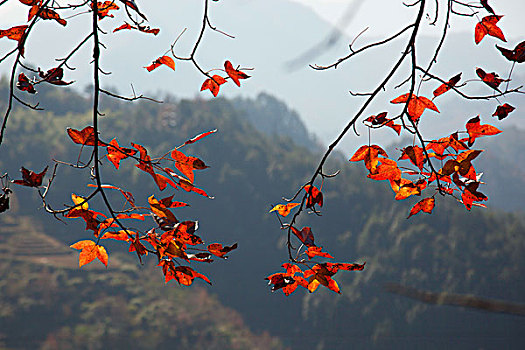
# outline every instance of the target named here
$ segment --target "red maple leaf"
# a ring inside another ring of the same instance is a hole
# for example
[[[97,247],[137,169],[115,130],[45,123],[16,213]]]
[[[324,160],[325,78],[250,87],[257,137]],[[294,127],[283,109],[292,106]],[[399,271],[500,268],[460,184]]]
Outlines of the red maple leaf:
[[[126,29],[130,30],[132,29],[136,29],[136,27],[129,25],[131,24],[125,23],[120,26],[114,29],[113,32],[115,32]]]
[[[176,168],[182,172],[188,179],[192,184],[194,181],[194,175],[193,170],[202,170],[208,168],[208,167],[203,161],[198,158],[190,156],[186,156],[185,154],[175,149],[171,152],[171,156],[175,163]]]
[[[299,285],[307,288],[308,283],[303,277],[294,275],[298,273],[303,273],[301,269],[297,265],[293,265],[289,263],[286,263],[281,266],[287,270],[283,273],[276,273],[264,278],[270,282],[267,284],[273,285],[271,291],[273,292],[277,290],[282,289],[283,293],[287,296],[294,292]]]
[[[415,121],[419,120],[425,109],[429,109],[439,113],[438,109],[432,101],[425,97],[421,96],[412,95],[409,100],[409,92],[396,98],[389,102],[394,104],[407,103],[408,100],[407,112],[411,120]]]
[[[107,157],[116,168],[117,170],[119,167],[120,161],[124,159],[134,155],[137,151],[132,149],[120,147],[116,139],[110,141],[109,145],[107,145]]]
[[[114,10],[118,10],[119,6],[114,3],[114,1],[106,1],[102,2],[97,2],[98,15],[99,19],[100,20],[104,18],[105,17],[109,17],[113,18],[114,16],[115,15],[109,13],[109,11]],[[91,5],[92,9],[94,6],[94,1]]]
[[[38,187],[42,185],[43,178],[48,170],[48,166],[46,166],[46,167],[42,172],[38,173],[36,173],[23,167],[22,166],[20,170],[22,174],[22,180],[13,180],[13,183],[25,186],[32,187]]]
[[[453,87],[460,81],[462,73],[459,73],[450,79],[448,82],[441,85],[433,92],[434,97],[436,97],[448,91]]]
[[[273,207],[269,212],[277,211],[280,215],[284,217],[288,215],[294,207],[295,207],[301,204],[298,203],[289,203],[285,204],[279,204]]]
[[[298,237],[298,238],[304,245],[308,247],[312,247],[315,246],[313,232],[312,232],[310,227],[303,227],[300,231],[294,227],[290,226],[291,230],[294,235]]]
[[[175,63],[173,59],[171,57],[167,56],[162,56],[155,60],[150,66],[144,67],[145,68],[150,72],[164,64],[173,70],[175,70]]]
[[[66,82],[62,80],[63,76],[63,69],[59,67],[55,68],[53,68],[49,70],[45,73],[43,71],[39,71],[39,76],[45,81],[51,84],[56,85],[69,85],[73,83],[75,81],[67,82]]]
[[[42,8],[44,9],[40,9],[40,11],[37,16],[45,20],[55,20],[60,24],[65,27],[67,23],[67,21],[61,18],[59,14],[55,11],[51,9],[47,8]],[[38,10],[38,5],[34,5],[30,11],[30,19],[32,18],[31,17],[37,14]]]
[[[514,62],[521,63],[525,62],[525,41],[519,43],[513,50],[509,50],[496,45],[496,48],[501,52],[503,56],[509,60]]]
[[[495,127],[488,124],[481,125],[479,115],[469,120],[466,124],[466,128],[469,136],[468,141],[469,146],[473,144],[475,139],[479,137],[486,136],[495,135],[501,133],[501,131]]]
[[[335,258],[328,253],[322,251],[322,247],[312,246],[310,247],[308,247],[308,249],[306,252],[307,255],[310,260],[316,256],[328,258],[333,258],[331,259]]]
[[[408,218],[422,211],[430,214],[434,208],[435,204],[435,200],[433,197],[429,197],[423,199],[414,205],[410,211]]]
[[[227,258],[226,254],[233,250],[237,248],[237,243],[232,244],[234,245],[228,246],[222,246],[222,244],[218,243],[213,243],[207,246],[208,251],[214,255],[222,258],[225,259]]]
[[[202,279],[211,285],[211,281],[204,275],[195,271],[191,268],[187,266],[175,266],[177,267],[170,268],[166,274],[166,282],[174,278],[178,283],[183,285],[188,286],[192,284],[195,278],[200,278]]]
[[[371,172],[375,172],[380,160],[379,155],[389,158],[387,154],[381,147],[377,145],[373,145],[369,146],[367,145],[362,145],[349,160],[354,162],[364,160],[366,168]]]
[[[0,38],[4,37],[4,36],[8,38],[9,39],[21,42],[22,39],[28,26],[29,25],[22,25],[18,26],[12,27],[11,28],[4,30],[0,30]]]
[[[236,85],[240,87],[240,79],[245,79],[250,78],[250,76],[243,72],[239,70],[234,69],[232,63],[229,61],[225,61],[224,65],[226,73],[227,73],[229,77],[233,80]]]
[[[424,152],[424,150],[420,147],[416,145],[414,146],[408,146],[402,149],[402,154],[400,158],[398,160],[404,159],[408,159],[416,166],[420,169],[423,169],[424,163],[426,162],[426,158]]]
[[[321,191],[314,186],[309,185],[305,185],[304,189],[307,193],[308,194],[306,202],[306,207],[308,208],[312,208],[312,210],[317,203],[321,208],[323,205],[323,195]]]
[[[95,142],[94,129],[92,126],[88,126],[79,131],[72,128],[67,128],[67,133],[74,143],[89,146],[94,146]],[[99,146],[106,146],[106,143],[99,140]]]
[[[475,43],[477,44],[487,35],[493,36],[505,42],[506,40],[504,35],[500,28],[496,25],[503,16],[495,15],[491,15],[483,18],[482,21],[477,23],[475,29]]]
[[[220,85],[226,83],[226,79],[218,75],[213,75],[212,78],[209,78],[205,80],[201,87],[201,91],[205,91],[203,90],[209,89],[210,91],[213,95],[215,98],[218,94],[220,89]]]
[[[372,115],[363,121],[369,123],[373,126],[379,126],[377,127],[386,126],[391,128],[399,135],[401,131],[401,125],[395,124],[393,120],[386,118],[387,112],[382,112],[376,115]]]
[[[474,205],[481,206],[485,206],[483,204],[473,203],[476,202],[486,201],[489,198],[477,190],[479,186],[480,182],[473,181],[466,186],[462,194],[462,198],[461,199],[467,210],[471,210],[472,206]]]

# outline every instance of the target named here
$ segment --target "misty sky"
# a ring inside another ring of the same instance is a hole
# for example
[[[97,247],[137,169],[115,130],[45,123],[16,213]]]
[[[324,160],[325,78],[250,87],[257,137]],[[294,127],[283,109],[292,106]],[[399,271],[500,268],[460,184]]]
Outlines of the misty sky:
[[[261,92],[267,92],[286,102],[290,108],[298,111],[309,130],[314,132],[326,143],[331,142],[363,101],[350,97],[348,90],[365,91],[372,89],[391,66],[393,57],[397,57],[406,38],[392,45],[386,50],[374,50],[340,66],[337,70],[318,72],[307,67],[312,63],[327,64],[348,53],[348,43],[365,28],[370,28],[356,43],[358,47],[387,36],[405,26],[415,16],[415,8],[405,8],[400,0],[359,0],[353,1],[327,0],[222,0],[218,2],[210,2],[210,16],[214,25],[236,36],[234,41],[217,33],[207,33],[198,52],[198,59],[205,70],[222,67],[224,60],[228,59],[245,67],[253,67],[252,78],[243,83],[242,89],[227,83],[221,90],[221,97],[254,96]],[[179,97],[194,97],[211,98],[209,91],[199,92],[203,77],[187,62],[177,62],[176,73],[164,67],[150,73],[143,68],[165,52],[184,28],[189,28],[178,43],[176,49],[182,55],[190,51],[200,25],[203,2],[195,0],[164,0],[150,1],[138,0],[139,7],[148,15],[151,27],[162,28],[157,37],[129,31],[111,32],[125,20],[122,12],[101,21],[101,27],[108,33],[101,37],[109,49],[102,52],[102,67],[113,74],[102,77],[104,86],[112,86],[124,94],[131,94],[131,83],[138,93],[162,94],[168,92]],[[439,62],[439,73],[448,77],[464,71],[464,79],[477,79],[474,70],[477,65],[505,76],[511,66],[493,46],[499,44],[511,48],[523,39],[522,15],[525,11],[525,1],[506,0],[488,1],[497,12],[505,14],[499,23],[509,42],[505,43],[488,36],[479,46],[474,44],[473,29],[478,19],[461,17],[453,21],[451,33],[461,39],[445,48]],[[73,45],[81,41],[90,25],[89,14],[68,18],[68,25],[63,27],[53,21],[42,21],[30,38],[26,48],[26,61],[47,69],[56,66],[55,58],[65,56]],[[461,101],[461,109],[454,109],[453,113],[442,113],[438,118],[430,113],[423,127],[436,133],[449,133],[464,127],[465,118],[481,113],[488,119],[495,107],[494,103],[483,106]],[[64,79],[77,81],[73,86],[82,91],[91,81],[91,48],[89,44],[73,58],[72,65],[78,68],[74,71],[66,71]],[[16,0],[10,0],[0,7],[0,30],[26,22],[28,8]],[[388,102],[402,92],[390,88],[377,104],[371,106],[368,115],[394,107]],[[345,28],[346,35],[329,48],[317,45],[324,42],[335,24]],[[423,35],[438,35],[441,25],[429,26],[430,19],[424,19]],[[349,151],[366,140],[347,137],[344,148]],[[0,42],[0,52],[6,52],[14,47],[13,41],[2,38]],[[386,142],[393,142],[394,134],[389,130],[375,133]],[[517,85],[524,76],[523,66],[517,66],[513,77]],[[480,84],[474,84],[472,93],[486,94],[491,92]],[[460,102],[450,94],[439,99],[439,104]],[[522,95],[508,101],[519,109],[520,103],[525,105]],[[9,71],[9,60],[0,64],[0,73],[6,75]],[[503,124],[519,124],[520,119],[514,115]],[[431,37],[424,45],[429,48],[436,43]],[[429,84],[425,94],[430,94],[434,87]],[[472,110],[462,110],[465,105],[473,106]],[[314,55],[303,55],[313,49]]]
[[[291,0],[307,6],[314,10],[319,16],[331,23],[336,24],[340,22],[341,29],[345,30],[347,35],[352,36],[359,32],[366,27],[370,27],[370,32],[374,34],[382,34],[394,31],[411,18],[405,7],[401,1],[383,0],[307,0]],[[507,14],[516,13],[525,13],[525,1],[515,0],[489,0],[488,2],[497,13]],[[507,31],[518,37],[522,34],[524,29],[523,20],[518,16],[508,16],[504,20]],[[467,21],[455,21],[453,24],[454,30],[461,31],[471,32],[472,28],[471,24]],[[374,15],[374,20],[371,24],[370,17],[370,13]],[[404,1],[411,4],[414,1]],[[476,1],[465,1],[469,3],[473,3]],[[427,33],[432,33],[432,31],[427,31]]]

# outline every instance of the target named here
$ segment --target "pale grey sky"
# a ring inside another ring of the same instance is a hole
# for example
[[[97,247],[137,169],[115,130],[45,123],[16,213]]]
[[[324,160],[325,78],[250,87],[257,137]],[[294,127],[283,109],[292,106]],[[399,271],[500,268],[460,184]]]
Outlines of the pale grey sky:
[[[221,88],[220,97],[255,96],[261,92],[268,92],[286,102],[289,107],[298,111],[309,130],[313,131],[326,143],[330,143],[363,101],[350,96],[349,91],[366,91],[372,88],[390,67],[392,55],[397,56],[403,40],[382,50],[374,50],[340,66],[337,70],[318,72],[308,68],[309,63],[327,64],[348,53],[348,45],[354,36],[368,26],[369,30],[355,43],[358,47],[398,31],[414,18],[416,9],[403,6],[401,0],[267,0],[223,0],[210,3],[211,21],[221,29],[236,35],[234,41],[216,33],[207,33],[198,52],[198,58],[205,70],[220,67],[226,59],[243,66],[255,68],[250,79],[239,88],[230,84]],[[189,28],[177,45],[177,52],[185,55],[191,48],[200,28],[202,9],[202,2],[197,0],[137,0],[138,5],[148,16],[152,27],[162,28],[159,36],[127,31],[111,33],[125,18],[123,11],[117,11],[114,18],[101,21],[101,26],[108,34],[101,37],[109,49],[102,52],[102,67],[112,75],[102,77],[103,86],[116,87],[122,94],[131,94],[131,83],[138,93],[169,92],[177,96],[211,98],[211,94],[198,92],[204,78],[189,63],[177,62],[175,72],[162,68],[150,73],[143,68],[165,52],[183,28]],[[474,44],[474,29],[477,19],[461,17],[453,23],[449,43],[440,57],[437,74],[453,75],[464,71],[464,79],[477,79],[474,69],[478,66],[506,75],[511,66],[494,47],[495,43],[511,49],[524,38],[524,27],[521,22],[525,8],[525,0],[488,0],[496,11],[505,15],[498,24],[508,38],[508,44],[489,36],[479,45]],[[41,21],[26,45],[26,62],[48,69],[57,65],[55,58],[66,56],[73,45],[81,41],[92,22],[88,13],[68,20],[68,25],[63,27],[53,21]],[[486,103],[483,112],[476,103],[462,104],[473,107],[472,111],[443,112],[439,117],[430,115],[426,120],[431,131],[450,132],[464,126],[465,117],[481,113],[488,119],[495,108],[494,103]],[[332,30],[327,22],[337,24],[350,6],[351,19],[343,39],[328,49],[319,49],[319,55],[302,61],[293,71],[286,64],[314,47]],[[71,64],[79,69],[65,72],[64,80],[76,80],[74,86],[81,89],[91,82],[91,49],[91,43],[73,57]],[[10,0],[0,8],[0,30],[27,22],[28,7],[15,0]],[[384,110],[396,110],[389,102],[398,91],[389,90],[383,93],[378,103],[365,112],[371,114]],[[512,85],[520,85],[523,79],[525,66],[517,65],[514,71]],[[13,49],[16,43],[3,37],[0,41],[0,53]],[[511,97],[508,102],[518,108],[525,103],[523,95]],[[429,46],[427,37],[421,40],[422,63],[431,58],[424,55]],[[347,137],[343,148],[350,149],[361,141],[354,137]],[[0,74],[8,74],[11,60],[6,60],[0,67]],[[453,93],[440,99],[440,110],[445,102],[455,103]],[[516,116],[505,120],[505,124],[525,124]],[[425,35],[442,27],[423,25]],[[474,83],[471,88],[482,87],[474,93],[488,93],[482,86]],[[384,137],[391,138],[395,134],[387,129]],[[461,124],[452,123],[451,118],[461,118]],[[424,94],[430,94],[434,85],[430,84]],[[436,130],[435,122],[439,122],[444,130]],[[67,0],[71,3],[82,0]],[[396,77],[398,82],[405,77]],[[434,40],[430,38],[430,49]],[[459,36],[463,44],[458,44]]]
[[[345,33],[351,37],[354,36],[366,27],[370,27],[369,32],[372,36],[396,31],[406,23],[413,17],[412,13],[403,5],[403,1],[383,0],[291,0],[307,6],[314,10],[321,17],[331,23],[336,24],[341,18],[349,6],[353,6],[357,10],[347,28],[340,28],[345,29]],[[499,24],[503,29],[505,33],[518,37],[524,32],[525,26],[520,16],[506,16],[505,15],[520,13],[525,13],[525,0],[493,0],[488,2],[497,14],[501,14],[505,16]],[[463,31],[472,32],[477,19],[475,17],[470,21],[461,20],[452,22],[455,31]],[[426,34],[432,34],[432,27],[426,27]],[[486,16],[486,11],[480,10],[480,17]],[[446,1],[440,0],[440,6],[444,7]],[[478,1],[464,1],[471,3],[475,3]],[[414,1],[404,1],[411,4]],[[455,7],[457,10],[462,9],[459,7]]]

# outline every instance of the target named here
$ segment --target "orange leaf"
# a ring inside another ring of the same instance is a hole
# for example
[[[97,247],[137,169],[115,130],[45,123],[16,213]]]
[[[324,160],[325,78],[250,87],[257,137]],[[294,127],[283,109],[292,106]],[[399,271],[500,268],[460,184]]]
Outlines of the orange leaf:
[[[119,240],[127,242],[131,241],[130,234],[131,234],[135,233],[131,231],[127,231],[121,230],[117,232],[107,232],[100,238],[103,239],[112,239]]]
[[[488,124],[481,125],[479,116],[478,116],[471,119],[467,122],[466,127],[469,137],[468,142],[469,146],[473,144],[475,139],[479,137],[486,136],[495,135],[501,133],[501,131],[495,127]]]
[[[138,150],[140,154],[140,158],[139,163],[135,165],[135,166],[151,175],[157,185],[162,192],[167,186],[168,183],[175,188],[177,187],[175,183],[168,178],[160,174],[156,174],[153,169],[151,162],[151,157],[147,153],[146,148],[141,145],[137,144],[131,143],[132,147]]]
[[[109,11],[114,10],[118,10],[119,6],[114,3],[114,1],[106,1],[102,2],[97,2],[98,16],[100,21],[102,19],[105,17],[109,17],[113,18],[114,16],[113,14],[109,14]],[[94,7],[94,3],[92,3],[91,5],[92,9]]]
[[[124,23],[124,24],[114,29],[113,32],[115,32],[126,29],[132,30],[130,29],[136,29],[136,27],[134,27],[127,23]]]
[[[160,200],[159,202],[167,208],[175,208],[180,207],[189,206],[189,204],[182,202],[178,201],[174,201],[172,200],[174,196],[175,195],[170,195],[172,196],[169,196]]]
[[[4,30],[0,30],[0,38],[5,36],[9,39],[14,40],[20,42],[24,35],[26,30],[28,27],[28,25],[20,25],[22,26],[17,26]]]
[[[208,251],[214,255],[224,259],[228,259],[227,258],[226,254],[233,250],[237,248],[237,243],[232,244],[234,245],[228,246],[224,246],[223,248],[222,244],[218,243],[213,243],[207,246]]]
[[[308,281],[308,287],[307,287],[310,292],[314,292],[320,284],[337,293],[340,293],[340,289],[336,281],[331,278],[337,271],[337,269],[332,269],[327,266],[327,262],[322,264],[317,264],[310,270],[304,271],[304,277],[310,277]]]
[[[434,97],[436,97],[448,91],[458,83],[461,78],[462,73],[460,73],[455,76],[451,78],[448,82],[441,85],[433,92]]]
[[[226,83],[226,79],[218,75],[213,75],[213,77],[211,78],[206,79],[202,85],[200,91],[205,91],[203,90],[209,89],[210,91],[213,95],[215,97],[218,95],[220,87],[222,84]]]
[[[195,278],[200,278],[204,280],[211,285],[211,281],[204,275],[195,271],[191,268],[187,266],[177,266],[170,270],[174,274],[172,278],[176,280],[180,284],[188,286],[192,284]]]
[[[55,20],[60,24],[65,27],[67,23],[68,22],[60,17],[60,16],[57,12],[53,10],[48,8],[43,8],[45,9],[41,9],[39,14],[37,16],[45,20]],[[36,10],[35,13],[36,15]]]
[[[354,154],[349,161],[357,161],[364,160],[366,168],[371,172],[375,172],[377,167],[379,163],[379,159],[378,156],[381,155],[388,158],[387,154],[380,146],[374,145],[369,146],[365,145],[359,148]]]
[[[433,197],[429,197],[423,199],[414,205],[410,211],[410,213],[407,219],[421,211],[425,212],[430,214],[434,208],[435,204],[435,200]]]
[[[107,147],[107,157],[116,168],[116,169],[120,169],[119,168],[120,161],[124,159],[134,155],[138,151],[131,149],[127,148],[123,148],[119,146],[117,141],[114,137],[114,139],[110,141],[109,145]]]
[[[412,182],[410,180],[409,183],[404,184],[399,187],[399,189],[396,194],[395,199],[396,200],[402,200],[414,195],[420,195],[421,193],[421,188]]]
[[[485,206],[475,203],[472,202],[476,202],[485,201],[489,198],[482,193],[477,191],[477,187],[478,188],[480,183],[475,181],[474,181],[466,185],[466,186],[462,194],[462,202],[465,206],[467,210],[471,210],[471,207],[474,205]]]
[[[233,80],[236,85],[240,87],[240,79],[245,79],[250,78],[250,76],[243,72],[239,70],[235,70],[233,67],[232,63],[229,61],[225,61],[224,65],[226,73],[227,73],[229,77]]]
[[[89,210],[88,203],[84,197],[78,196],[75,194],[73,193],[71,194],[72,200],[75,205],[72,209],[85,210]]]
[[[429,109],[439,113],[438,109],[432,101],[425,97],[421,96],[412,95],[409,101],[409,94],[407,93],[396,98],[389,102],[396,104],[407,103],[408,100],[407,112],[409,116],[413,121],[417,121],[423,113],[425,109]]]
[[[29,6],[33,6],[38,4],[41,3],[42,0],[19,0],[21,3]]]
[[[194,186],[191,182],[184,178],[176,174],[172,171],[170,171],[170,175],[176,177],[179,181],[178,183],[181,188],[188,192],[192,191],[203,196],[207,197],[211,199],[214,199],[214,197],[209,195],[203,190]]]
[[[189,180],[192,184],[194,181],[194,175],[193,170],[201,170],[209,167],[201,160],[199,158],[188,156],[181,152],[175,149],[171,152],[171,156],[175,161],[175,165]]]
[[[155,60],[150,66],[144,67],[145,68],[150,72],[155,69],[159,67],[163,64],[175,71],[175,63],[173,59],[171,57],[167,56],[162,56]]]
[[[84,240],[76,243],[70,246],[70,247],[81,251],[79,255],[79,268],[91,262],[97,257],[107,268],[108,260],[108,255],[104,247],[96,244],[96,243],[90,240]]]
[[[311,259],[316,256],[330,258],[334,259],[333,258],[333,256],[326,252],[322,252],[322,247],[318,247],[313,246],[309,247],[306,253],[309,259]]]
[[[147,214],[130,213],[132,214],[117,214],[117,219],[132,219],[144,221],[145,219],[145,217],[143,217]]]
[[[363,145],[358,149],[350,159],[350,161],[355,161],[366,160],[367,156],[369,158],[376,158],[378,154],[379,155],[383,155],[384,157],[388,157],[386,152],[379,146],[375,145],[367,146],[369,145]]]
[[[158,217],[161,218],[166,218],[169,222],[178,223],[178,221],[172,212],[168,209],[152,195],[148,198],[148,202],[150,206],[151,211]]]
[[[477,44],[487,35],[493,36],[505,42],[506,40],[504,35],[500,28],[496,25],[503,16],[495,15],[491,15],[483,18],[482,21],[477,23],[475,29],[475,43]]]
[[[290,203],[286,204],[280,204],[273,207],[269,212],[277,211],[281,216],[287,216],[293,208],[299,205],[299,203]]]
[[[366,176],[372,179],[380,181],[381,180],[391,180],[395,181],[401,179],[401,172],[398,166],[396,161],[390,159],[384,158],[380,158],[380,164],[374,171]]]
[[[402,149],[402,154],[400,158],[398,160],[404,159],[408,159],[416,166],[421,170],[421,168],[422,170],[425,162],[426,162],[426,158],[424,152],[422,148],[416,145],[417,146],[408,146]]]

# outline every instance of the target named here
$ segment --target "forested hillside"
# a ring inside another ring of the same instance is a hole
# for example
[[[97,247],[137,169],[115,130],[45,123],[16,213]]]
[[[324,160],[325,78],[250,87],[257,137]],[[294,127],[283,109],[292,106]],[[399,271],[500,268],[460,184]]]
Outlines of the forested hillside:
[[[384,292],[384,284],[394,282],[436,292],[454,292],[523,303],[525,286],[525,226],[520,215],[475,208],[469,213],[458,203],[440,199],[432,215],[420,214],[407,221],[408,212],[414,200],[394,201],[388,184],[369,181],[362,173],[361,167],[346,161],[332,161],[330,170],[342,170],[336,178],[325,181],[323,216],[299,223],[312,225],[318,243],[343,261],[367,262],[365,271],[336,276],[344,294],[340,296],[326,290],[312,294],[297,292],[289,297],[270,292],[264,277],[279,270],[287,255],[278,221],[267,211],[284,196],[292,196],[314,169],[317,159],[307,148],[293,144],[295,139],[281,135],[267,136],[257,130],[245,115],[252,102],[243,100],[242,110],[223,98],[211,101],[168,98],[164,104],[143,103],[125,104],[106,102],[102,139],[118,138],[119,145],[128,145],[130,140],[144,144],[152,154],[161,154],[200,132],[218,128],[218,133],[188,148],[187,152],[198,156],[211,166],[197,178],[196,185],[205,189],[216,198],[212,200],[175,190],[175,198],[191,202],[192,207],[177,209],[177,214],[188,219],[198,219],[201,235],[206,241],[238,242],[239,248],[230,254],[230,259],[205,266],[201,271],[212,278],[213,286],[179,287],[173,282],[164,287],[159,270],[152,278],[148,265],[141,268],[132,254],[122,259],[117,252],[128,254],[119,244],[109,245],[110,261],[108,270],[66,270],[9,260],[10,268],[3,269],[2,284],[12,293],[0,293],[6,306],[13,297],[33,303],[42,297],[20,286],[43,273],[62,275],[42,281],[42,293],[53,295],[58,288],[62,299],[89,294],[91,299],[77,309],[59,308],[57,317],[81,317],[76,331],[59,323],[44,339],[58,341],[71,332],[97,327],[99,333],[89,329],[95,349],[113,329],[102,325],[93,316],[99,307],[117,313],[119,302],[134,321],[121,325],[129,335],[142,331],[142,322],[158,330],[169,342],[172,332],[163,326],[188,327],[183,335],[209,326],[211,334],[198,344],[220,344],[217,329],[221,328],[223,304],[236,310],[254,333],[267,331],[291,348],[348,349],[350,343],[357,348],[399,349],[408,347],[433,349],[500,348],[518,349],[525,347],[525,318],[442,306],[431,306]],[[0,169],[15,177],[21,165],[33,169],[41,169],[53,159],[76,161],[79,148],[71,143],[65,132],[67,125],[78,129],[89,124],[88,103],[81,96],[54,90],[38,97],[47,111],[17,110],[9,120],[8,131],[0,159]],[[40,204],[30,189],[11,186],[14,191],[12,210],[2,214],[2,219],[30,217],[47,234],[69,245],[85,235],[84,222],[69,220],[67,226],[38,210]],[[202,314],[218,316],[212,321],[207,318],[186,324],[177,308],[148,313],[144,321],[138,321],[134,302],[155,305],[177,298],[172,305],[189,304],[185,296],[194,293],[196,300],[210,300]],[[159,191],[140,172],[123,162],[118,174],[109,166],[103,166],[103,181],[122,186],[134,193],[136,198],[144,198]],[[86,182],[67,166],[61,166],[49,200],[56,207],[68,202],[72,191],[80,195],[87,192]],[[22,324],[29,313],[18,312],[9,314],[11,324]],[[103,325],[115,324],[110,311],[106,312]],[[262,338],[244,333],[250,339],[262,339],[278,346],[268,335]],[[225,341],[245,339],[232,331]],[[16,335],[16,327],[4,333]],[[26,307],[20,300],[15,309]],[[124,287],[120,288],[114,284],[117,279]],[[139,288],[149,291],[145,297]],[[488,175],[483,181],[492,182]]]

